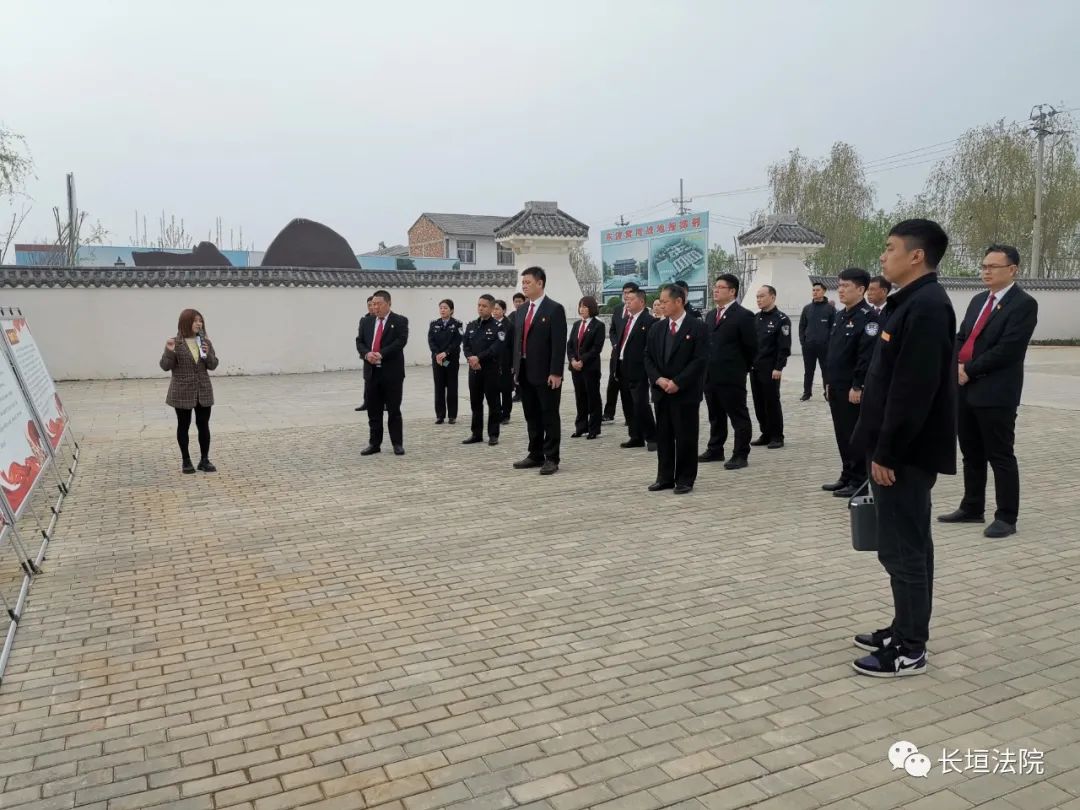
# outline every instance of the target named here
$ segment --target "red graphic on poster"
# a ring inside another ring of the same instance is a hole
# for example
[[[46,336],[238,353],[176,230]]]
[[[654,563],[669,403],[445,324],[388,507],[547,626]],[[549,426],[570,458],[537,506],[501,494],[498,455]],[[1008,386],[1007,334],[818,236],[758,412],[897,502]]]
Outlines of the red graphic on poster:
[[[60,446],[68,420],[55,389],[55,385],[46,367],[39,348],[30,330],[26,318],[19,317],[0,321],[3,336],[10,348],[12,357],[24,382],[28,399],[36,411],[45,430],[50,447],[55,451]]]
[[[27,422],[26,434],[32,453],[23,463],[12,462],[7,471],[0,470],[0,485],[5,493],[12,512],[17,513],[22,503],[29,494],[47,458],[46,452],[41,442],[41,438],[36,426],[32,420]]]

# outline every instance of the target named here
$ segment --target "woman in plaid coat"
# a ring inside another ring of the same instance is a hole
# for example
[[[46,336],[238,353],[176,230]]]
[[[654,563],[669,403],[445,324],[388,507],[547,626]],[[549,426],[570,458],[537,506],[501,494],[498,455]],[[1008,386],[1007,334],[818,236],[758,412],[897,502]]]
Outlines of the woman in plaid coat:
[[[205,322],[198,310],[186,309],[180,314],[177,335],[167,340],[160,364],[162,370],[171,372],[172,377],[165,403],[177,411],[177,439],[182,455],[182,471],[186,474],[194,474],[197,468],[192,465],[188,447],[188,437],[193,411],[195,416],[201,455],[198,470],[215,473],[216,469],[209,459],[210,435],[209,424],[211,409],[214,403],[212,387],[208,372],[217,368],[219,363],[213,345],[205,333]]]

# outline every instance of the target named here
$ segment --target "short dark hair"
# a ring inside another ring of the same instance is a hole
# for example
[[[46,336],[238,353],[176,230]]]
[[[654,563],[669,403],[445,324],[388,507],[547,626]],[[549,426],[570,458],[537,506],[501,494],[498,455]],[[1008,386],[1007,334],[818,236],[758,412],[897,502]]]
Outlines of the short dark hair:
[[[909,251],[919,249],[923,251],[926,265],[932,269],[936,269],[948,248],[949,240],[948,236],[944,230],[938,223],[928,219],[915,218],[902,221],[893,226],[888,235],[900,237],[904,242]]]
[[[820,282],[814,282],[812,285],[812,289],[820,287],[824,292],[827,289],[825,284],[819,281]]]
[[[643,301],[647,301],[647,294],[645,290],[639,288],[632,291],[635,296],[639,298]]]
[[[495,300],[494,296],[490,294],[485,293],[480,295],[479,299],[487,302],[490,304],[494,304]]]
[[[852,282],[857,286],[862,287],[864,291],[869,286],[870,276],[867,271],[857,267],[849,267],[839,272],[838,279]],[[819,285],[824,288],[824,284]]]
[[[882,275],[878,275],[871,278],[869,283],[877,283],[881,289],[885,291],[888,295],[892,288],[892,283]]]
[[[523,293],[519,292],[515,292],[511,299],[514,301],[525,301],[526,297]]]
[[[591,296],[583,296],[580,300],[578,306],[586,306],[590,317],[596,317],[599,313],[599,306],[595,297]]]
[[[675,280],[674,285],[678,286],[685,291],[689,292],[689,284],[684,280],[680,279],[676,281]]]
[[[667,290],[670,298],[681,300],[685,304],[687,297],[687,290],[677,282],[674,283],[665,285],[661,289],[661,291]]]
[[[631,281],[622,284],[622,290],[624,293],[628,291],[635,292],[641,288],[638,283]]]
[[[366,300],[367,303],[370,303],[373,299],[374,296],[368,296]]]
[[[455,308],[454,303],[451,299],[443,299],[438,303],[447,305],[450,310],[454,311]]]
[[[994,243],[988,246],[984,254],[984,257],[990,253],[999,252],[1004,254],[1008,259],[1011,265],[1016,265],[1018,268],[1020,264],[1020,254],[1017,248],[1010,245]]]
[[[381,298],[389,304],[392,300],[389,292],[384,290],[378,290],[373,294],[372,298]]]
[[[536,266],[532,266],[522,271],[521,275],[524,276],[529,275],[546,287],[546,273],[543,268]]]
[[[770,294],[775,297],[777,295],[777,291],[775,287],[771,285],[767,284],[763,284],[762,286],[769,291]]]
[[[505,301],[501,299],[494,299],[494,305],[501,307],[504,311],[507,309],[507,305]]]
[[[729,273],[719,274],[716,281],[722,281],[737,293],[740,288],[740,282],[737,276]]]

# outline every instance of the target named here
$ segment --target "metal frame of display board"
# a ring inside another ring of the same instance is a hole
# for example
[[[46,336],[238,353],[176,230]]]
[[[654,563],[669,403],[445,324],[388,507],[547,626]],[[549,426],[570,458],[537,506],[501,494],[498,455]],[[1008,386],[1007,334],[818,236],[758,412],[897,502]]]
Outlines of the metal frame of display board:
[[[23,577],[15,602],[11,604],[0,592],[0,603],[8,618],[9,622],[2,649],[0,649],[0,685],[2,682],[7,663],[12,651],[15,637],[34,577],[41,570],[39,568],[47,541],[43,544],[36,561],[30,559],[20,539],[6,502],[0,497],[0,521],[4,521],[0,533],[0,549],[6,540],[10,540],[13,552],[19,559]]]

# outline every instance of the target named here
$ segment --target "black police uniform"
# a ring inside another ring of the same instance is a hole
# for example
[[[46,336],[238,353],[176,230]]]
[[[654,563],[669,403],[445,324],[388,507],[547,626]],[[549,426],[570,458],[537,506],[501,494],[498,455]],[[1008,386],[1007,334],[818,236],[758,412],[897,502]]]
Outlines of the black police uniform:
[[[861,392],[880,328],[875,310],[863,301],[856,305],[836,313],[827,348],[824,375],[837,445],[842,464],[842,470],[836,485],[827,485],[828,489],[849,494],[848,490],[861,486],[867,477],[865,455],[861,453],[851,453],[850,438],[859,417],[860,405],[849,402],[851,391]]]
[[[838,315],[832,303],[826,299],[819,302],[811,302],[802,309],[799,325],[799,333],[804,365],[803,395],[807,398],[811,396],[816,365],[821,366],[823,381],[825,376],[825,367],[829,342],[834,322]]]
[[[428,341],[432,363],[434,382],[436,418],[441,421],[448,416],[451,420],[456,420],[458,409],[458,371],[460,355],[462,323],[453,317],[444,322],[440,317],[429,324]],[[437,363],[435,357],[444,351],[447,355],[442,364]]]
[[[503,360],[502,355],[506,350],[506,342],[510,340],[509,325],[504,319],[502,328],[491,317],[472,321],[467,325],[462,346],[465,358],[476,356],[480,362],[480,370],[469,369],[469,388],[472,413],[471,428],[471,439],[483,438],[484,404],[486,399],[488,410],[488,435],[490,440],[498,440],[502,413],[500,402]]]
[[[780,380],[772,379],[772,372],[784,369],[791,352],[791,322],[786,314],[774,307],[771,311],[759,311],[755,317],[758,342],[758,349],[750,379],[756,417],[760,428],[760,437],[753,444],[783,443],[784,429],[780,395]]]
[[[512,409],[514,387],[512,370],[513,350],[513,321],[507,316],[500,321],[496,321],[497,327],[505,331],[507,337],[503,344],[503,350],[500,355],[500,416],[503,423],[509,421]]]

